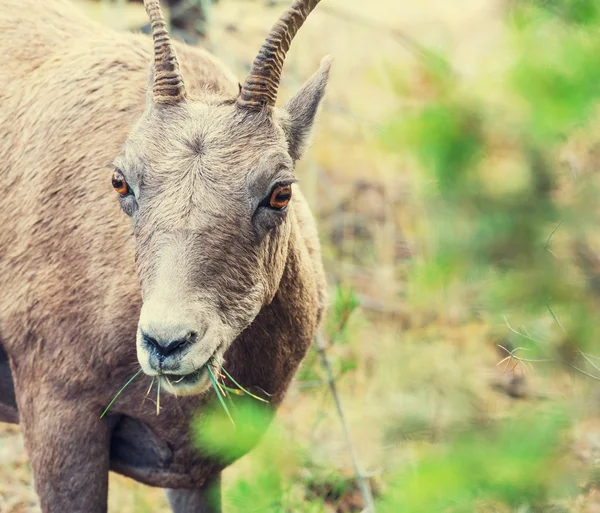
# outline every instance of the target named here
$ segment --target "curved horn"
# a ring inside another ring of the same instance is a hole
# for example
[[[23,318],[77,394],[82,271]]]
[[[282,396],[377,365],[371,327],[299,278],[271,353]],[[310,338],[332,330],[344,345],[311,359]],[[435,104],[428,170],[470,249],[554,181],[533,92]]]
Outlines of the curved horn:
[[[280,79],[285,57],[296,34],[310,13],[321,0],[295,0],[294,2],[272,28],[257,56],[254,61],[250,73],[246,79],[238,97],[237,103],[240,107],[250,110],[260,110],[265,106],[275,106]]]
[[[164,104],[174,104],[182,101],[186,98],[186,93],[182,76],[180,72],[175,50],[169,37],[165,20],[161,9],[159,0],[144,0],[144,5],[150,21],[154,46],[153,99],[155,103]]]

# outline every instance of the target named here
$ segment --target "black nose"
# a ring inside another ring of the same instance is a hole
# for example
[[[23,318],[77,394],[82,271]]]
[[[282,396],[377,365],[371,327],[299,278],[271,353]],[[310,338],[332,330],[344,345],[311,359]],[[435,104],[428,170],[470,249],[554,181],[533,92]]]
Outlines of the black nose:
[[[142,339],[147,348],[156,351],[160,356],[165,357],[172,355],[175,351],[181,350],[185,347],[193,343],[196,338],[196,334],[193,332],[189,332],[184,338],[180,338],[173,340],[159,340],[148,335],[142,332]]]

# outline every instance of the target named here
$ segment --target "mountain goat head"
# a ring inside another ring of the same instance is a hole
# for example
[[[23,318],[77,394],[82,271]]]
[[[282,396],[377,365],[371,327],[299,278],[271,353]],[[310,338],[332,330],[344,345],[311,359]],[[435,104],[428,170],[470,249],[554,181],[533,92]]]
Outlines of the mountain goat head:
[[[181,395],[200,393],[209,386],[207,364],[216,369],[229,345],[253,321],[261,309],[275,297],[285,265],[294,213],[294,162],[301,157],[329,76],[330,60],[325,59],[318,70],[283,109],[275,107],[283,64],[292,39],[319,0],[296,0],[272,28],[236,98],[209,91],[187,91],[158,0],[144,0],[151,21],[154,55],[145,111],[132,130],[120,155],[114,161],[113,187],[119,195],[122,208],[131,218],[135,243],[136,263],[143,301],[137,332],[137,355],[145,374],[159,377],[168,391]]]

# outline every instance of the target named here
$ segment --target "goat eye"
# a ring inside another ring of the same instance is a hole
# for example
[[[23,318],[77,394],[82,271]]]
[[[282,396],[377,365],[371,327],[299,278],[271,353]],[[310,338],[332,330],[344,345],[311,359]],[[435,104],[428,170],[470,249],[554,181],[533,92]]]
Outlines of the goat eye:
[[[274,209],[281,210],[286,207],[291,199],[292,195],[292,189],[291,185],[282,185],[274,188],[271,194],[269,201],[269,206]]]
[[[112,185],[116,192],[123,196],[127,195],[129,192],[129,187],[126,182],[123,173],[118,169],[116,169],[113,174],[112,179]]]

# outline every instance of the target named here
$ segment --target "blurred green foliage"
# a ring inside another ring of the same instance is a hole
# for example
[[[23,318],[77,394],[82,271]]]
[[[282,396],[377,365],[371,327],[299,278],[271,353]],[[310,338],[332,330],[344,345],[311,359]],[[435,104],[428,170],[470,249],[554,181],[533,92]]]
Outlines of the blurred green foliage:
[[[426,213],[420,232],[424,248],[407,273],[413,298],[444,295],[448,309],[456,300],[465,302],[463,321],[479,320],[497,328],[498,335],[512,340],[515,356],[541,360],[535,367],[547,370],[553,361],[558,367],[595,370],[585,352],[597,349],[600,332],[596,315],[599,297],[591,283],[597,271],[581,259],[581,248],[588,250],[600,221],[595,207],[598,189],[596,176],[572,177],[558,161],[559,149],[575,130],[593,120],[600,95],[600,9],[596,0],[517,2],[511,12],[511,58],[504,83],[490,84],[485,92],[467,89],[460,78],[424,61],[422,71],[435,93],[414,111],[400,113],[388,126],[384,139],[390,150],[412,155],[417,163],[421,211]],[[489,426],[474,426],[421,454],[413,468],[399,472],[390,481],[388,494],[381,502],[380,511],[396,512],[549,511],[551,502],[578,492],[571,480],[564,441],[569,426],[567,405],[563,414],[533,413]],[[494,103],[498,91],[511,99],[507,106]],[[553,251],[555,239],[560,239],[558,252]],[[402,92],[411,94],[407,85]]]
[[[385,138],[390,147],[398,149],[398,141],[402,141],[401,151],[414,155],[421,168],[422,197],[428,217],[422,221],[422,235],[427,249],[410,269],[412,288],[422,294],[443,291],[458,283],[472,294],[467,300],[497,323],[506,317],[520,319],[524,324],[537,323],[542,316],[557,321],[552,346],[564,356],[574,352],[564,350],[576,340],[579,348],[591,348],[600,335],[600,330],[594,320],[599,298],[590,287],[577,256],[576,248],[583,246],[597,229],[599,218],[594,208],[598,187],[594,177],[584,177],[577,183],[565,183],[565,173],[557,158],[560,147],[573,131],[593,117],[600,94],[600,67],[597,62],[600,51],[600,18],[596,2],[522,2],[515,7],[512,40],[513,63],[506,72],[506,83],[492,85],[510,96],[513,107],[504,112],[488,100],[490,90],[480,93],[466,89],[458,78],[450,74],[440,76],[439,68],[423,70],[434,84],[436,95],[415,112],[404,113],[390,123]],[[552,237],[558,225],[564,249],[560,259],[551,249]],[[540,350],[540,343],[523,335],[516,344]]]
[[[338,285],[335,289],[329,309],[327,332],[329,337],[332,342],[348,343],[348,330],[351,325],[351,318],[357,311],[360,301],[354,289],[350,286]]]
[[[574,489],[568,468],[560,464],[561,450],[565,448],[560,436],[569,423],[564,413],[555,413],[532,415],[460,434],[454,440],[426,452],[413,469],[396,474],[388,495],[381,503],[380,513],[413,513],[444,511],[471,513],[484,506],[504,504],[512,508],[527,505],[544,511],[549,499],[557,499]]]
[[[326,504],[330,506],[343,502],[349,493],[356,492],[356,485],[352,478],[330,466],[324,466],[315,461],[307,449],[290,440],[281,430],[277,423],[269,428],[272,418],[270,408],[246,398],[232,400],[231,409],[235,427],[217,404],[208,414],[204,412],[194,423],[194,430],[198,447],[203,453],[226,465],[238,458],[254,446],[267,430],[266,435],[256,449],[248,454],[252,471],[244,474],[227,488],[227,511],[233,513],[258,513],[319,512],[326,511]]]
[[[267,513],[283,511],[280,506],[286,502],[286,483],[294,466],[295,458],[294,449],[285,445],[283,438],[272,430],[262,445],[250,455],[256,462],[255,469],[252,473],[239,479],[227,491],[231,505],[229,510],[233,512],[263,512]],[[236,425],[232,425],[227,415],[216,404],[208,414],[204,413],[195,423],[196,440],[201,451],[226,465],[243,455],[256,444],[269,425],[272,415],[268,408],[245,398],[237,399],[231,403],[231,411]]]

